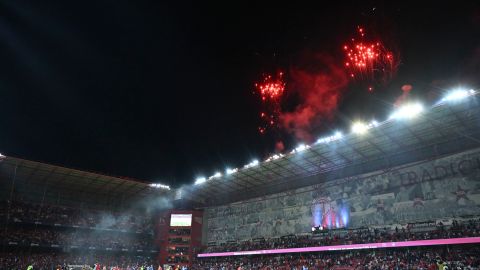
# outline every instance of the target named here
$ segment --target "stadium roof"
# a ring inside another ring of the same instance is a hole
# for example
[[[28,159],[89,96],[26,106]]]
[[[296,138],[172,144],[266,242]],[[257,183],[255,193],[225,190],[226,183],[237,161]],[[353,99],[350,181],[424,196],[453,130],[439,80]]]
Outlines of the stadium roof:
[[[203,183],[183,188],[183,196],[198,202],[204,206],[219,205],[263,196],[296,188],[317,184],[328,180],[352,176],[379,170],[387,170],[395,166],[442,156],[480,147],[480,106],[478,106],[478,99],[476,95],[455,103],[444,102],[425,111],[414,118],[400,119],[391,119],[382,123],[371,125],[364,134],[351,134],[325,142],[314,144],[307,148],[303,147],[295,153],[275,158],[270,158],[268,162],[262,162],[255,166],[238,170],[233,173],[218,177],[213,177]]]
[[[121,206],[121,202],[126,204],[129,200],[146,197],[157,194],[165,194],[167,190],[150,187],[150,183],[132,179],[111,176],[53,165],[11,157],[5,157],[0,164],[0,174],[2,194],[5,198],[9,198],[12,188],[12,184],[14,184],[14,196],[19,196],[25,199],[36,201],[43,201],[68,205],[75,205],[79,204],[101,206]]]

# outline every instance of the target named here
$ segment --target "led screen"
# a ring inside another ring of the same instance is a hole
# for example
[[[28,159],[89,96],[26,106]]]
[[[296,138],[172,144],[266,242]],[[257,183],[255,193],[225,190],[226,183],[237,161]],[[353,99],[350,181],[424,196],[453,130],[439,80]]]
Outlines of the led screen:
[[[187,227],[191,226],[192,216],[192,214],[172,214],[171,217],[170,222],[170,226],[182,226]]]

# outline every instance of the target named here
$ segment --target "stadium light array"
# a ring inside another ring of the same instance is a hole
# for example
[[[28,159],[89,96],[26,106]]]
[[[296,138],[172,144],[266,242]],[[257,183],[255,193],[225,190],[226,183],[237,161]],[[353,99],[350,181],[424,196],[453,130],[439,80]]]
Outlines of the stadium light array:
[[[210,180],[215,178],[219,178],[223,175],[219,172],[216,172],[216,173],[208,178],[208,180]]]
[[[295,152],[301,152],[305,150],[310,148],[310,146],[309,145],[301,144],[295,148]]]
[[[259,161],[255,159],[256,160],[251,161],[250,163],[245,165],[244,167],[245,169],[257,166],[259,165]]]
[[[417,116],[424,110],[423,106],[419,103],[411,103],[404,105],[399,108],[395,111],[393,113],[390,117],[390,119],[411,119]]]
[[[343,135],[340,131],[338,131],[334,133],[334,135],[326,137],[321,138],[316,141],[316,144],[327,143],[329,143],[340,139],[344,136]]]
[[[167,185],[156,183],[151,183],[149,186],[153,188],[163,189],[170,190],[170,187]]]
[[[198,185],[206,182],[206,178],[204,177],[200,177],[196,178],[196,179],[194,183],[196,185]]]
[[[369,125],[370,128],[374,127],[378,127],[379,125],[379,124],[376,120],[372,120],[369,124]]]
[[[468,90],[460,88],[461,89],[456,89],[451,91],[447,93],[445,97],[444,96],[440,102],[440,103],[447,102],[453,102],[465,99],[466,98],[475,94],[476,92],[472,89]]]
[[[421,103],[416,102],[406,104],[400,107],[390,115],[389,119],[411,119],[417,116],[425,110]],[[459,88],[451,91],[437,103],[452,102],[462,100],[470,96],[476,95],[478,92],[472,89],[468,90]],[[374,120],[373,119],[370,123],[358,122],[354,122],[351,128],[352,133],[361,135],[366,133],[370,129],[377,127],[381,124]],[[314,143],[316,144],[329,143],[340,139],[344,136],[341,132],[337,131],[333,135],[320,138]],[[301,144],[290,152],[292,154],[304,151],[312,146]],[[264,162],[269,162],[284,157],[285,155],[281,153],[277,153],[267,158]],[[259,165],[261,163],[257,160],[253,160],[253,161],[243,166],[243,169],[251,168]],[[197,185],[208,181],[204,176],[196,179],[194,184]],[[208,180],[221,177],[221,173],[217,172],[213,176],[209,176]],[[227,169],[225,174],[232,174],[238,171],[236,167],[235,169]],[[0,154],[0,158],[5,157]],[[319,230],[324,229],[320,227]]]
[[[280,159],[278,158],[284,157],[284,154],[280,153],[279,154],[275,154],[266,159],[265,162],[269,162],[273,160]]]
[[[238,168],[234,168],[234,169],[227,168],[226,170],[226,174],[229,175],[230,175],[237,172],[238,170]]]

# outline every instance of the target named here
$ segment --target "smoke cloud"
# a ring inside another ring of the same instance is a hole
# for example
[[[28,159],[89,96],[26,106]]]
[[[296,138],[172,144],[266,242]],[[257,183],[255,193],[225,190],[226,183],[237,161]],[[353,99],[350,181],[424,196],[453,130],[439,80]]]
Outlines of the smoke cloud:
[[[300,100],[299,104],[293,111],[280,113],[280,123],[282,127],[297,138],[309,143],[313,140],[312,133],[313,129],[321,122],[332,118],[337,108],[348,83],[348,78],[344,69],[331,57],[317,54],[310,57],[305,57],[302,64],[291,69],[291,83],[290,91],[294,91],[298,96]]]
[[[410,92],[412,89],[413,88],[412,85],[406,84],[401,87],[402,93],[402,95],[398,97],[394,103],[395,108],[396,107],[400,106],[405,102],[408,100]]]

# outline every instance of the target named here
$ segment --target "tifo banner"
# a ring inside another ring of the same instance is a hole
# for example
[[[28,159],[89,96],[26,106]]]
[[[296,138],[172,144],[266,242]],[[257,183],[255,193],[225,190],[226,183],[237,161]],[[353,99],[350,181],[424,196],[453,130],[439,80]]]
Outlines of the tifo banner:
[[[420,162],[351,177],[326,182],[319,176],[317,185],[218,207],[206,209],[207,225],[207,242],[215,242],[277,236],[310,232],[312,226],[321,226],[329,228],[344,227],[355,228],[365,226],[389,224],[404,224],[412,222],[457,217],[480,214],[480,149],[469,151],[433,160]]]
[[[470,237],[466,238],[457,238],[445,239],[425,240],[412,241],[396,242],[373,243],[363,244],[341,245],[333,246],[321,246],[317,247],[295,248],[264,250],[243,251],[233,252],[210,253],[198,254],[198,257],[211,257],[234,256],[249,255],[272,254],[297,253],[304,252],[336,251],[341,250],[375,249],[380,248],[412,247],[421,246],[447,245],[458,244],[467,244],[480,243],[480,237]]]

